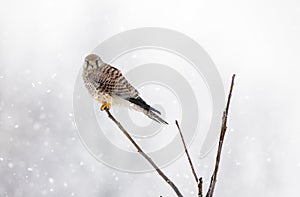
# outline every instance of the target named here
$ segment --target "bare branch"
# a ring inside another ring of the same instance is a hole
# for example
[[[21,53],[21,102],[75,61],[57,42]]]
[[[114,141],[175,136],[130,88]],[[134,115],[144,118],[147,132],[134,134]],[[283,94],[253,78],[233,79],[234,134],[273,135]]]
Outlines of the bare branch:
[[[184,149],[188,159],[191,169],[197,185],[198,187],[198,197],[203,197],[203,182],[202,177],[198,180],[197,174],[196,173],[191,159],[187,148],[186,145],[182,132],[177,120],[175,122],[181,137],[183,145],[184,145]]]
[[[147,154],[143,152],[143,151],[139,146],[133,139],[130,135],[124,128],[112,115],[109,110],[106,110],[107,113],[109,118],[114,122],[125,135],[135,147],[140,154],[148,161],[157,172],[171,187],[174,190],[178,197],[183,197],[183,196],[180,192],[176,185],[167,177],[153,161]]]
[[[198,197],[203,197],[203,183],[202,176],[199,180],[198,187]]]
[[[176,124],[181,137],[183,145],[184,145],[184,149],[188,159],[193,175],[197,184],[198,184],[198,178],[195,171],[193,164],[188,151],[186,145],[182,132],[177,120],[175,122]]]
[[[223,113],[222,121],[222,125],[221,130],[219,142],[217,155],[216,159],[215,168],[212,176],[211,179],[208,192],[207,191],[206,197],[212,197],[217,179],[217,175],[218,171],[222,148],[225,135],[227,128],[227,120],[230,103],[233,89],[234,84],[235,74],[232,77],[232,79],[229,93],[225,110]]]

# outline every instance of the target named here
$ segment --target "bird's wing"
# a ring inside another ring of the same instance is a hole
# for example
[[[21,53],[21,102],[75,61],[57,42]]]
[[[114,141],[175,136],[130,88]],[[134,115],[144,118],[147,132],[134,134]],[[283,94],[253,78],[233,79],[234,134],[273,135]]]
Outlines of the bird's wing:
[[[122,74],[121,71],[114,67],[109,65],[108,63],[100,68],[99,72],[95,72],[95,74],[94,81],[98,84],[98,88],[97,89],[104,93],[106,93],[112,96],[117,96],[123,99],[133,98],[137,98],[139,94],[137,90],[130,84]]]
[[[100,68],[99,72],[95,72],[97,73],[97,77],[95,77],[97,84],[98,82],[98,87],[97,89],[101,92],[106,93],[112,96],[117,96],[134,104],[148,111],[150,110],[160,114],[160,112],[149,105],[139,96],[139,92],[130,84],[122,74],[120,70],[107,64],[106,65]]]

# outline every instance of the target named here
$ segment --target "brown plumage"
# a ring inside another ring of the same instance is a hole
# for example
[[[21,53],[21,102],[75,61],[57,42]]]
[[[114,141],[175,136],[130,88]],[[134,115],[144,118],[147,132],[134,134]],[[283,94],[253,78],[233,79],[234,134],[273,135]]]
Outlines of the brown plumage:
[[[84,83],[89,92],[94,99],[103,104],[107,104],[109,106],[115,103],[129,103],[134,109],[142,112],[150,118],[160,123],[169,124],[160,117],[159,118],[160,112],[149,105],[139,96],[139,92],[130,84],[122,74],[120,70],[102,61],[100,57],[94,54],[89,54],[85,59],[84,67],[82,76],[83,76]]]

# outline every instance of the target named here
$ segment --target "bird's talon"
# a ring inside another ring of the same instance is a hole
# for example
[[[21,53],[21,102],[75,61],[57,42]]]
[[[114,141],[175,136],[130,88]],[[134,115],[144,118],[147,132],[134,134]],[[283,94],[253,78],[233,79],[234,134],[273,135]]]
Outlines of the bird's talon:
[[[101,111],[105,110],[109,110],[110,108],[110,104],[106,103],[104,103],[100,108]]]

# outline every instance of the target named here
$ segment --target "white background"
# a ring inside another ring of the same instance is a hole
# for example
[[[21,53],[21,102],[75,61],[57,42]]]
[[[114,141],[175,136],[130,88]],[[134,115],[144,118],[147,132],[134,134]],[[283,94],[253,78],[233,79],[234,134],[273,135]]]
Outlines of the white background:
[[[73,85],[84,56],[91,51],[102,41],[113,35],[129,29],[150,26],[169,28],[184,33],[198,42],[209,54],[215,63],[223,80],[227,92],[232,73],[237,75],[228,124],[228,131],[225,142],[215,196],[299,196],[300,154],[299,144],[300,140],[298,119],[300,94],[298,85],[300,40],[300,2],[295,0],[281,1],[249,1],[170,1],[155,0],[149,1],[66,1],[50,0],[13,1],[1,2],[0,13],[0,167],[0,196],[169,196],[174,196],[174,193],[156,173],[140,174],[130,174],[113,170],[97,162],[83,147],[77,135],[73,120],[72,103]],[[177,185],[185,196],[196,196],[196,188],[185,158],[183,157],[164,170]],[[200,159],[195,152],[193,158],[198,174],[204,176],[206,188],[211,174],[215,150],[204,159]]]

